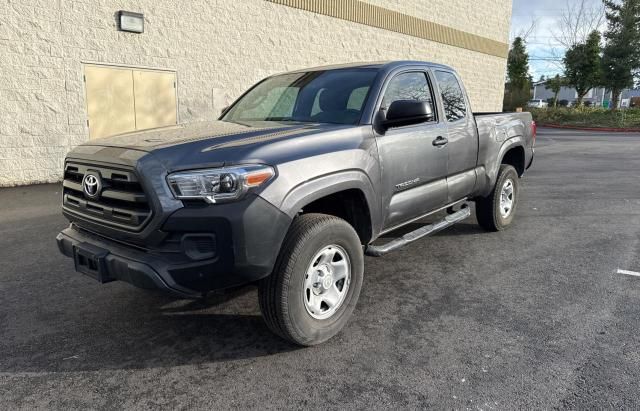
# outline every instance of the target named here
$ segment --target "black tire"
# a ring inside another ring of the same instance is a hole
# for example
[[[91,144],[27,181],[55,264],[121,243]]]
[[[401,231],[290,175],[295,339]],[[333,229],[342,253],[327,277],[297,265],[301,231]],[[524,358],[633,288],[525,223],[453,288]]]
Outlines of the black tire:
[[[299,345],[308,346],[319,344],[331,338],[341,330],[350,318],[358,299],[363,280],[364,264],[363,249],[358,236],[354,229],[345,221],[337,217],[321,214],[305,214],[295,218],[286,236],[272,274],[259,283],[259,298],[260,308],[267,325],[272,331],[283,338]],[[319,319],[312,317],[305,305],[305,281],[307,277],[307,271],[317,253],[330,245],[337,245],[347,254],[351,269],[351,279],[342,301],[329,318]]]
[[[517,208],[519,189],[519,178],[514,166],[503,164],[500,167],[495,185],[491,193],[487,197],[476,199],[476,215],[479,225],[487,231],[501,231],[508,227],[513,222]],[[511,180],[513,187],[513,204],[507,216],[503,216],[500,210],[500,203],[502,190],[507,180]]]

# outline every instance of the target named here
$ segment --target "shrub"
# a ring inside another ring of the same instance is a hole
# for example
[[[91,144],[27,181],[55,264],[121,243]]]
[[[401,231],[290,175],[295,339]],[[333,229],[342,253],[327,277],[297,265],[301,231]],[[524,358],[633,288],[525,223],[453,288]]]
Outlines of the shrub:
[[[547,124],[575,126],[581,127],[626,128],[640,128],[640,108],[614,111],[598,107],[584,107],[572,108],[560,107],[556,108],[550,107],[547,109],[530,109],[533,117],[536,122],[541,125]]]

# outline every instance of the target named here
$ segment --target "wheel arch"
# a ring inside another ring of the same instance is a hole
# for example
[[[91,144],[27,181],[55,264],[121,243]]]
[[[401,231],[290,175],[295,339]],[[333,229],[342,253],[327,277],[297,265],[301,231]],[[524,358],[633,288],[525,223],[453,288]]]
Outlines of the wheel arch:
[[[487,173],[490,178],[490,188],[492,189],[496,181],[501,164],[506,164],[515,165],[510,162],[517,164],[521,161],[522,165],[522,173],[524,173],[525,151],[524,149],[525,143],[523,136],[518,136],[505,141],[499,148],[496,160],[487,171]],[[518,167],[514,165],[519,176],[523,175],[519,171]],[[505,158],[508,162],[505,163]]]
[[[499,169],[502,164],[508,164],[514,166],[519,176],[523,175],[525,168],[525,152],[525,141],[523,136],[516,136],[504,142],[499,146],[495,145],[495,151],[489,151],[484,167],[480,167],[478,174],[478,181],[481,183],[477,185],[474,197],[483,197],[489,195],[496,183]]]
[[[499,165],[506,164],[513,166],[520,177],[524,174],[525,170],[525,150],[523,144],[518,144],[510,147],[504,152],[501,158]]]
[[[281,209],[292,218],[302,213],[322,213],[336,216],[344,219],[352,225],[358,234],[363,244],[367,244],[380,229],[379,209],[372,183],[366,175],[360,171],[353,170],[324,176],[308,181],[296,187],[290,191],[282,202]]]

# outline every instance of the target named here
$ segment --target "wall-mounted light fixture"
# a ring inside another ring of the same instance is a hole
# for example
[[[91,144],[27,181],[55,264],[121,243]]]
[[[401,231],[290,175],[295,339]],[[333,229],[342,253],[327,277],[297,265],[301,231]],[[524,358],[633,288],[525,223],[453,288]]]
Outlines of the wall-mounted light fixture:
[[[120,31],[123,31],[137,33],[144,33],[144,16],[142,13],[138,13],[120,10],[118,13],[118,26]]]

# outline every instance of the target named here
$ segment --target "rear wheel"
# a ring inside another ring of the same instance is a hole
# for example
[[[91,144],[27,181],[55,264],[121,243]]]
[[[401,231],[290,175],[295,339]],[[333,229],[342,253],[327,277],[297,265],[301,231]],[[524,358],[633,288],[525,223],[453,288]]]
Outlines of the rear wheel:
[[[300,345],[313,345],[326,341],[342,329],[350,317],[355,307],[362,284],[364,267],[362,246],[355,230],[345,221],[336,217],[320,214],[307,214],[298,217],[294,220],[284,242],[273,273],[261,282],[259,288],[260,307],[268,327],[283,338]]]
[[[518,201],[519,187],[519,178],[514,166],[504,164],[500,166],[496,183],[490,195],[476,200],[476,214],[479,225],[489,231],[499,231],[503,230],[513,222]]]

